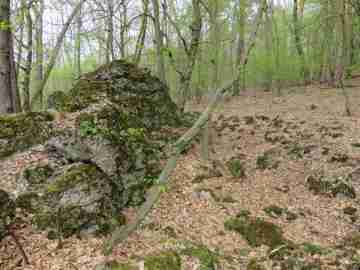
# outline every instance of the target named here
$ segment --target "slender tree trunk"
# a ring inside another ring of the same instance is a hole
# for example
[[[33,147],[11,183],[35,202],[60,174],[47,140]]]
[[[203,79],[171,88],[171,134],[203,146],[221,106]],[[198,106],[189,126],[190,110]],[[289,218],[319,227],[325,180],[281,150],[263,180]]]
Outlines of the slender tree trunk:
[[[136,65],[139,65],[141,58],[142,51],[144,47],[145,37],[146,39],[147,23],[148,19],[146,18],[149,16],[147,16],[149,4],[149,0],[142,0],[143,8],[143,14],[141,22],[141,26],[139,34],[137,39],[135,53],[134,61]]]
[[[306,61],[306,57],[304,51],[302,42],[302,37],[301,32],[302,24],[299,20],[299,14],[298,9],[299,5],[298,0],[293,0],[293,14],[294,34],[295,44],[301,63],[301,74],[305,82],[309,81],[308,80],[309,74],[307,67]],[[303,12],[303,11],[304,10],[300,11]],[[301,19],[302,21],[302,16]]]
[[[186,102],[190,95],[190,89],[191,81],[199,49],[201,37],[202,22],[200,6],[200,0],[192,0],[193,11],[193,15],[191,27],[190,26],[191,32],[191,42],[189,47],[186,42],[182,36],[180,36],[180,31],[173,21],[174,28],[175,26],[179,35],[179,39],[182,39],[184,43],[184,48],[187,59],[185,66],[183,71],[178,71],[180,78],[179,85],[180,101],[179,106],[182,111],[184,111]]]
[[[107,19],[107,33],[106,52],[106,63],[108,64],[113,60],[115,59],[115,55],[113,43],[114,43],[114,25],[113,21],[114,15],[114,7],[113,0],[107,0],[107,12],[108,10]]]
[[[267,0],[261,0],[261,3],[258,11],[256,15],[254,29],[252,33],[250,35],[247,48],[243,52],[240,57],[240,65],[239,63],[236,79],[237,83],[240,81],[243,74],[243,71],[246,67],[248,62],[249,54],[254,46],[258,31],[262,22],[262,18],[264,13],[266,12],[267,6]]]
[[[27,55],[25,65],[25,67],[23,85],[22,91],[23,93],[23,110],[27,112],[31,111],[30,104],[30,88],[31,74],[32,66],[33,44],[33,30],[32,32],[33,26],[33,21],[31,16],[30,9],[26,10],[26,19],[27,41]]]
[[[336,87],[340,87],[343,79],[344,79],[344,72],[346,60],[346,43],[347,37],[346,37],[345,14],[345,4],[344,0],[337,0],[335,6],[337,11],[336,26],[336,58],[335,83]]]
[[[268,3],[267,11],[265,13],[265,43],[266,59],[265,80],[265,91],[270,91],[272,90],[273,78],[273,64],[272,66],[273,58],[273,30],[272,26],[273,14],[273,5],[272,0],[269,0]]]
[[[164,56],[163,53],[163,36],[161,31],[160,16],[160,9],[158,0],[152,0],[153,9],[154,13],[154,23],[155,33],[156,51],[157,57],[156,55],[157,65],[157,74],[160,79],[163,83],[166,83],[165,66]]]
[[[210,53],[211,57],[211,65],[209,65],[210,71],[209,73],[213,75],[211,77],[212,79],[211,84],[212,88],[217,88],[219,85],[220,80],[219,75],[219,65],[220,59],[219,55],[220,45],[220,24],[219,20],[220,6],[220,0],[211,0],[210,3],[211,3],[210,8],[210,28],[211,26],[210,35],[210,43],[211,49]]]
[[[11,70],[11,36],[10,13],[10,0],[0,0],[0,113],[11,113],[15,111],[12,100]]]
[[[34,88],[37,89],[40,85],[43,79],[44,64],[44,60],[43,29],[44,4],[44,0],[42,0],[38,1],[39,8],[34,7],[35,14],[37,18],[36,17],[35,26],[35,43],[36,41],[35,50],[36,61],[35,65]],[[39,98],[39,105],[41,109],[43,106],[43,95],[42,92]]]
[[[75,70],[76,78],[79,78],[81,75],[81,44],[82,26],[82,14],[81,10],[80,10],[77,16],[76,23],[76,29],[75,48]]]
[[[247,10],[247,0],[239,0],[238,6],[239,10],[237,29],[238,31],[237,43],[236,54],[236,69],[240,69],[241,57],[245,49],[245,34]],[[240,94],[240,89],[244,90],[245,88],[245,79],[244,72],[240,72],[240,77],[235,81],[233,93],[236,96]]]
[[[122,8],[120,16],[121,25],[120,34],[120,54],[122,58],[125,58],[126,56],[126,35],[128,28],[127,9],[127,5],[126,0],[121,0],[121,4]],[[145,35],[144,33],[144,37],[145,39]],[[149,0],[145,0],[147,1]]]

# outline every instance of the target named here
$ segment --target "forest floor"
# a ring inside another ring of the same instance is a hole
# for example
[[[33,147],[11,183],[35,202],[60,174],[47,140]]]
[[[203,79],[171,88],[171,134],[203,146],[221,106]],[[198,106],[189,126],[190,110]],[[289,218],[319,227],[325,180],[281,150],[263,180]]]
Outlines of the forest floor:
[[[167,249],[177,249],[187,241],[205,246],[221,258],[217,269],[263,269],[250,267],[249,263],[253,257],[267,269],[298,269],[294,268],[278,268],[268,254],[272,252],[266,245],[252,246],[239,233],[225,228],[224,224],[228,219],[246,211],[253,217],[270,222],[280,227],[284,237],[297,244],[303,244],[302,260],[319,265],[323,268],[300,268],[305,269],[356,269],[354,262],[360,253],[345,254],[342,245],[349,235],[355,235],[360,229],[360,198],[360,79],[354,79],[348,82],[353,87],[347,88],[352,116],[345,116],[344,97],[341,91],[316,85],[286,89],[280,97],[259,91],[249,91],[220,105],[214,113],[212,119],[214,133],[212,158],[227,168],[227,164],[235,164],[235,177],[221,168],[219,173],[207,174],[199,155],[200,149],[196,144],[181,157],[171,179],[171,184],[142,226],[123,243],[116,247],[112,255],[106,259],[101,253],[101,248],[106,238],[89,237],[80,239],[75,237],[64,240],[62,249],[57,249],[57,242],[49,240],[26,223],[16,232],[31,262],[29,266],[24,265],[20,254],[11,238],[4,239],[0,246],[0,270],[21,269],[53,270],[58,269],[91,269],[104,259],[138,263],[146,256]],[[353,175],[351,184],[356,194],[339,192],[312,190],[309,177],[320,173],[327,175]],[[47,157],[39,156],[35,150],[24,154],[19,154],[0,164],[0,182],[11,181],[27,164],[41,162]],[[184,258],[183,269],[198,269],[195,262]],[[207,105],[191,103],[189,110],[200,111]],[[129,221],[134,217],[137,209],[126,209],[126,216]]]

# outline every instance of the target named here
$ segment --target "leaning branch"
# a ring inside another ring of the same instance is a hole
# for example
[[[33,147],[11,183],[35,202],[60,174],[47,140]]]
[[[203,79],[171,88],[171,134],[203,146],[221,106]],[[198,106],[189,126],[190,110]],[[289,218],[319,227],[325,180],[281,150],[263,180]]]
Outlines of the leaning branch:
[[[109,240],[105,245],[103,251],[104,255],[109,255],[115,246],[125,240],[141,223],[151,210],[154,205],[158,200],[165,187],[169,182],[169,178],[172,172],[175,168],[178,160],[185,147],[191,143],[195,136],[199,134],[208,121],[211,113],[216,107],[223,95],[233,87],[233,81],[224,87],[217,90],[210,103],[190,130],[187,131],[173,146],[170,152],[171,154],[167,162],[158,179],[157,184],[150,189],[145,203],[139,208],[138,214],[135,220],[124,227],[121,227],[114,232]]]

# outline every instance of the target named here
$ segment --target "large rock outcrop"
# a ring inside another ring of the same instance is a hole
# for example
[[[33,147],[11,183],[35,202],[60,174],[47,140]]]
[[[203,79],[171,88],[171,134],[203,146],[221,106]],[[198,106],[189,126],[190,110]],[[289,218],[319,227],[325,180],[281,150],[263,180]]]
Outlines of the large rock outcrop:
[[[171,137],[165,126],[177,126],[182,123],[176,106],[169,97],[167,87],[158,79],[145,70],[123,61],[116,61],[101,67],[93,72],[83,75],[68,94],[55,93],[49,97],[49,105],[58,111],[73,112],[76,118],[73,126],[57,132],[46,142],[46,150],[48,157],[48,163],[28,168],[23,172],[17,183],[16,199],[17,205],[32,213],[34,222],[41,228],[46,228],[66,236],[82,231],[102,232],[110,230],[124,221],[120,214],[121,209],[129,205],[136,205],[143,202],[146,189],[153,183],[161,169],[159,165],[165,145]]]

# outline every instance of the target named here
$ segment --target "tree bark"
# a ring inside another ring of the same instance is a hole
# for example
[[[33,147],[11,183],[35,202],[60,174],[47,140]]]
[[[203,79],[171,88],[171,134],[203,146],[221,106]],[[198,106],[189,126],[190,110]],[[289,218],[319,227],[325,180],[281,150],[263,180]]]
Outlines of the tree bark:
[[[35,52],[34,50],[36,60],[34,68],[34,78],[33,76],[34,81],[33,86],[34,84],[34,89],[38,89],[43,79],[44,65],[44,56],[43,33],[43,26],[44,6],[44,2],[43,0],[39,0],[37,7],[35,4],[33,7],[34,12],[36,17],[35,24]],[[41,108],[43,107],[43,94],[41,94],[39,98],[39,101],[37,105]]]
[[[305,82],[309,81],[308,80],[309,74],[306,63],[306,59],[303,47],[301,33],[302,24],[299,21],[299,14],[298,9],[299,5],[298,0],[293,0],[293,14],[294,34],[295,44],[301,63],[301,74]]]
[[[26,20],[27,42],[27,55],[25,65],[24,76],[22,92],[23,92],[23,109],[25,112],[29,112],[31,108],[30,107],[30,86],[31,74],[32,66],[33,44],[33,30],[32,32],[33,26],[33,21],[30,13],[30,9],[28,9],[24,12],[26,12]]]
[[[115,59],[115,55],[113,43],[114,43],[114,25],[113,21],[114,15],[114,7],[113,0],[107,0],[107,12],[108,10],[107,19],[107,33],[106,52],[106,63],[108,64],[113,60]]]
[[[241,61],[241,57],[245,49],[245,35],[247,7],[247,0],[239,0],[239,4],[238,2],[239,7],[239,11],[237,28],[238,32],[237,44],[236,53],[236,68],[239,69]],[[242,72],[240,76],[236,81],[234,85],[233,95],[238,96],[240,93],[241,87],[243,91],[245,87],[245,79],[244,72]]]
[[[154,13],[154,26],[155,32],[156,52],[157,70],[157,74],[160,80],[164,83],[166,83],[165,66],[165,64],[163,52],[163,36],[161,31],[160,16],[160,9],[158,0],[152,0],[153,9]]]
[[[13,105],[12,98],[11,70],[11,36],[10,13],[10,0],[0,0],[0,113],[11,113],[16,111]]]

